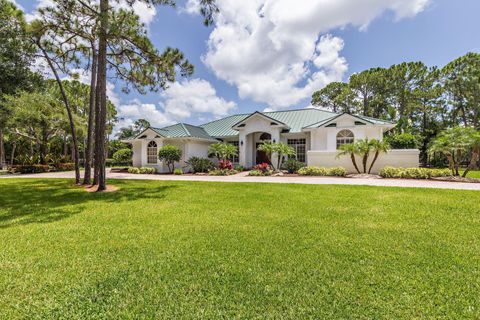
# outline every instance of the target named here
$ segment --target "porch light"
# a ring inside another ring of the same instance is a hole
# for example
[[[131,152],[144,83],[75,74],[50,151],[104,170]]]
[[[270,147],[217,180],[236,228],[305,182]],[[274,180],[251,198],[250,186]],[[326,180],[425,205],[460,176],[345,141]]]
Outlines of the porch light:
[[[243,139],[240,143],[242,147],[244,143],[243,144]]]
[[[276,141],[277,140],[273,139],[273,143],[276,143]]]

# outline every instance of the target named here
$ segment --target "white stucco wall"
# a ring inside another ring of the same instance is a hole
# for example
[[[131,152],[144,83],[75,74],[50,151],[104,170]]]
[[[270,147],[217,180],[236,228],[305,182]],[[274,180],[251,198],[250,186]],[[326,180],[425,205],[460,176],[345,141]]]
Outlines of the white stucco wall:
[[[240,144],[239,148],[240,164],[248,168],[255,165],[256,147],[256,142],[258,142],[259,133],[265,132],[271,134],[272,141],[279,142],[280,140],[280,133],[283,127],[276,125],[272,125],[271,123],[276,121],[264,117],[260,115],[254,115],[245,121],[245,126],[241,128],[238,128],[239,132],[239,138]]]
[[[419,166],[419,157],[420,151],[416,149],[409,149],[405,150],[392,150],[385,154],[380,154],[371,172],[377,174],[384,166],[402,167],[406,168]],[[307,153],[307,162],[309,166],[330,167],[340,166],[346,168],[349,173],[355,173],[356,171],[349,156],[343,156],[336,159],[337,151],[318,151],[312,150]],[[363,171],[362,160],[359,156],[356,156],[356,161],[360,170]],[[372,154],[369,158],[367,168],[367,172],[374,155]]]

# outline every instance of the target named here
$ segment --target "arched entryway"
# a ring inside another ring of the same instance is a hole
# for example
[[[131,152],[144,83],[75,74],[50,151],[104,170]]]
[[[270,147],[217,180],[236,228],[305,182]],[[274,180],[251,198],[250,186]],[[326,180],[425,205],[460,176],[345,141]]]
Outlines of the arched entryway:
[[[256,148],[255,157],[255,162],[253,163],[259,164],[264,163],[268,163],[270,162],[267,154],[263,151],[258,150],[258,147],[265,142],[270,141],[271,141],[271,134],[269,133],[264,132],[262,133],[258,133],[256,134],[257,138],[255,142],[255,150]]]

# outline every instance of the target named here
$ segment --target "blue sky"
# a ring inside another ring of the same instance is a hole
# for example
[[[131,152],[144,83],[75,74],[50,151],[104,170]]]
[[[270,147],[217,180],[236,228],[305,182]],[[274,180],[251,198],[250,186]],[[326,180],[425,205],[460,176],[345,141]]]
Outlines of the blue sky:
[[[219,0],[221,14],[216,25],[208,28],[203,26],[201,17],[197,13],[196,0],[178,3],[177,10],[169,7],[158,7],[154,10],[140,7],[136,10],[148,24],[150,38],[159,49],[168,46],[180,48],[195,66],[195,74],[187,79],[180,79],[164,93],[134,94],[123,94],[112,83],[110,94],[117,104],[121,121],[118,126],[130,125],[136,118],[145,117],[158,127],[177,121],[197,124],[230,114],[250,112],[257,110],[279,110],[309,106],[310,94],[332,81],[347,80],[352,73],[379,66],[385,67],[405,61],[423,61],[427,64],[440,66],[470,51],[480,51],[480,20],[477,16],[480,11],[480,0],[328,0],[254,0],[247,2],[231,0]],[[28,13],[33,14],[36,6],[48,4],[48,0],[16,0]]]

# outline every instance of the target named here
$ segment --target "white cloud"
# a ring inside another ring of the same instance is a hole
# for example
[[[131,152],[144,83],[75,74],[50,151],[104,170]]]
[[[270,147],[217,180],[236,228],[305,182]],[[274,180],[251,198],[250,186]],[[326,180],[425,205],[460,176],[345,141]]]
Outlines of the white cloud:
[[[141,22],[145,24],[147,28],[153,21],[155,17],[157,12],[155,6],[150,6],[142,2],[136,2],[131,8],[124,0],[118,2],[112,1],[111,5],[115,8],[122,8],[127,9],[132,8],[135,13],[139,16]],[[36,8],[31,12],[25,15],[27,21],[31,21],[39,17],[38,9],[55,5],[55,2],[52,0],[36,0],[37,4]]]
[[[175,82],[165,91],[161,95],[162,100],[157,106],[153,104],[145,104],[136,99],[126,104],[119,104],[117,110],[119,121],[116,126],[114,132],[118,132],[119,128],[131,125],[138,119],[143,118],[148,120],[155,127],[161,127],[175,123],[185,121],[189,122],[193,118],[197,119],[203,122],[224,116],[236,108],[236,104],[217,96],[216,91],[208,81],[201,79],[194,79],[181,82]]]
[[[201,79],[194,79],[181,82],[175,82],[165,91],[161,94],[165,101],[162,104],[165,111],[169,116],[180,120],[188,118],[195,114],[210,114],[217,118],[226,115],[236,107],[235,102],[228,102],[222,98],[217,96],[216,91],[208,81]]]
[[[310,96],[313,91],[321,88],[332,81],[338,81],[342,79],[347,69],[346,60],[339,55],[344,45],[342,39],[327,34],[333,30],[350,25],[365,30],[372,20],[386,12],[392,12],[396,19],[413,16],[424,10],[430,0],[251,0],[247,1],[229,0],[218,0],[219,12],[216,21],[216,25],[209,38],[207,51],[203,58],[204,63],[214,72],[217,77],[237,87],[241,98],[250,98],[258,102],[265,103],[271,108],[285,108],[295,104]],[[190,13],[198,12],[198,0],[189,0],[183,11]]]

